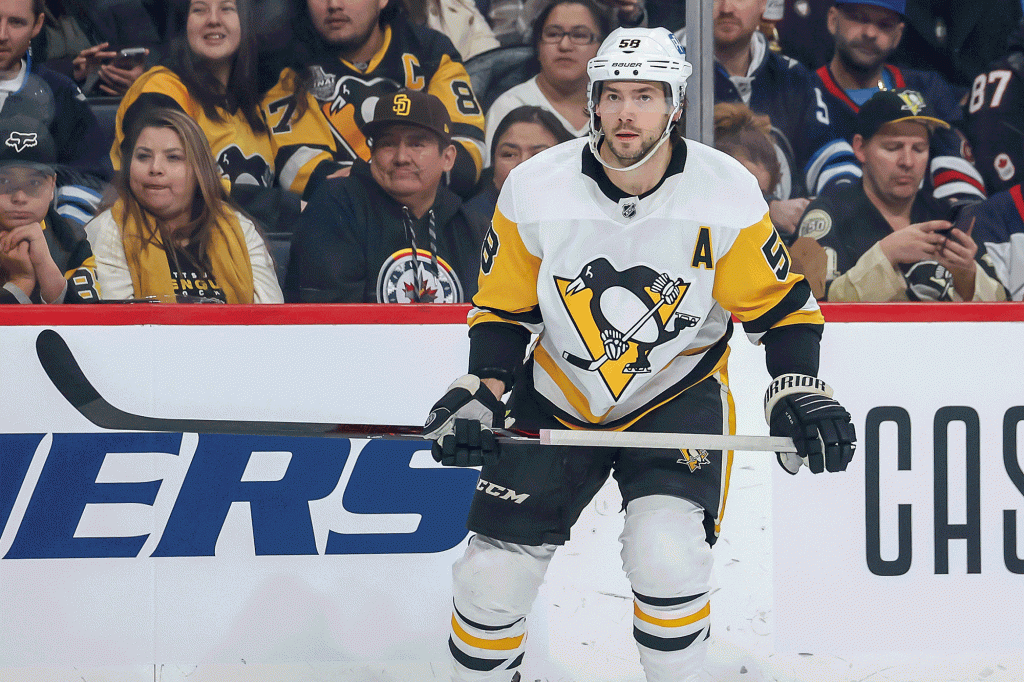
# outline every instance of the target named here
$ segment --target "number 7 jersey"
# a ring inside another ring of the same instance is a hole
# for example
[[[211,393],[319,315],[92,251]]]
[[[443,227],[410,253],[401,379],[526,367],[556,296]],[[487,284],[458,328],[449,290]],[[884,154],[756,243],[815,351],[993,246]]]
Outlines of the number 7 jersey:
[[[791,258],[768,217],[767,206],[753,176],[732,157],[690,140],[675,145],[665,177],[651,192],[631,197],[613,185],[587,146],[587,139],[576,139],[541,153],[515,168],[505,182],[482,251],[479,287],[469,318],[472,333],[480,325],[518,326],[540,335],[533,351],[533,383],[556,416],[571,425],[621,428],[725,366],[733,314],[742,323],[750,341],[757,343],[770,328],[798,324],[822,325],[824,319],[805,279],[791,271]],[[475,365],[508,366],[509,358],[487,357],[488,349],[474,347]]]

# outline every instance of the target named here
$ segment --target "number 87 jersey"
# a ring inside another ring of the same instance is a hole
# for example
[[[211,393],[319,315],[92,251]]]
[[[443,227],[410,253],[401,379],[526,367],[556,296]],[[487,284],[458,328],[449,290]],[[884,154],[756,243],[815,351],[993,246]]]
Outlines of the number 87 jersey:
[[[503,187],[482,252],[479,290],[470,313],[471,339],[504,333],[522,336],[515,326],[540,335],[533,356],[533,385],[559,419],[580,426],[622,427],[725,366],[733,314],[743,325],[749,340],[757,344],[770,329],[792,325],[813,326],[819,339],[823,317],[805,279],[791,271],[791,258],[769,219],[768,208],[753,176],[733,158],[690,139],[676,144],[663,182],[643,196],[628,196],[612,184],[582,138],[546,150],[513,169]],[[510,370],[523,359],[512,344],[498,342],[471,346],[471,364]]]
[[[1024,78],[1024,52],[1013,52],[995,62],[974,79],[965,108],[965,131],[972,148],[975,166],[984,179],[989,195],[1006,189],[1024,180]]]

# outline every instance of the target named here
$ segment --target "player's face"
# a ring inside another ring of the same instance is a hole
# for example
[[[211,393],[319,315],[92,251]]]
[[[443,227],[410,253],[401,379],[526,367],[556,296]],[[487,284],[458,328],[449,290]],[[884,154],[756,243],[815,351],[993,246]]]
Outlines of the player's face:
[[[142,130],[135,144],[129,168],[129,184],[133,194],[142,206],[160,220],[166,222],[190,216],[197,183],[195,176],[188,164],[184,147],[177,133],[173,129],[161,127],[147,127]]]
[[[870,5],[850,4],[830,8],[828,16],[828,27],[834,38],[836,53],[843,65],[851,71],[871,74],[880,67],[896,48],[902,36],[904,25],[897,13],[888,9]]]
[[[378,23],[380,13],[387,4],[388,0],[307,0],[308,10],[314,27],[324,40],[345,52],[354,50],[365,45],[379,28]]]
[[[505,180],[512,169],[541,151],[557,144],[557,140],[551,132],[541,124],[532,122],[521,122],[512,124],[501,137],[496,146],[494,164],[494,183],[497,189],[501,189]]]
[[[397,124],[386,128],[373,143],[370,166],[372,176],[383,189],[398,201],[411,207],[426,199],[432,199],[444,173],[450,171],[454,163],[456,151],[453,145],[439,145],[439,139],[434,133],[417,126]]]
[[[917,192],[925,176],[929,158],[929,134],[925,124],[913,121],[884,124],[876,134],[866,141],[859,135],[855,136],[853,145],[855,154],[862,165],[865,185],[885,202],[899,203],[912,198]]]
[[[8,74],[20,68],[20,61],[27,52],[32,39],[39,33],[43,24],[44,15],[34,15],[32,9],[33,4],[32,0],[0,0],[0,74]]]
[[[538,46],[538,58],[543,76],[549,83],[575,85],[585,90],[587,77],[586,70],[587,62],[596,55],[600,45],[599,27],[590,12],[584,5],[573,3],[557,5],[546,19]],[[590,42],[586,44],[577,44],[589,34]],[[554,35],[563,34],[555,41]]]
[[[670,107],[662,84],[658,82],[636,81],[610,81],[603,84],[596,112],[600,118],[600,125],[604,135],[605,144],[601,148],[613,157],[604,159],[623,168],[636,163],[658,142],[668,122]]]
[[[715,49],[722,49],[735,45],[748,44],[752,35],[759,25],[761,17],[765,9],[766,0],[714,0],[713,11]]]
[[[241,39],[241,30],[239,16],[235,0],[192,0],[189,7],[186,29],[188,42],[191,49],[203,62],[218,63],[229,61],[238,51]]]
[[[43,220],[54,197],[55,176],[31,168],[15,166],[0,167],[0,230],[8,230]]]

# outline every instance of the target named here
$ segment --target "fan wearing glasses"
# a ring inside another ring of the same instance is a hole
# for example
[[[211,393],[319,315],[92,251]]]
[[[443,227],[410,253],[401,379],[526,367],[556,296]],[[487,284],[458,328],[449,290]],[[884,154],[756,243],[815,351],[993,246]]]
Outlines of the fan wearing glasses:
[[[537,16],[532,28],[532,43],[536,56],[534,68],[537,72],[535,76],[499,96],[486,114],[486,148],[490,149],[496,127],[510,111],[521,106],[537,106],[551,111],[565,128],[577,138],[589,132],[589,114],[587,110],[587,62],[596,55],[598,48],[611,29],[607,13],[591,0],[556,0]]]

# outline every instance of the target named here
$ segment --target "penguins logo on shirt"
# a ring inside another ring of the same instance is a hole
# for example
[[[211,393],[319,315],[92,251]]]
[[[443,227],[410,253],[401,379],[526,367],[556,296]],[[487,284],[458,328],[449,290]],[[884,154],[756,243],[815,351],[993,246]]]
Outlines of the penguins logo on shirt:
[[[634,266],[619,272],[606,258],[597,258],[586,264],[574,278],[553,277],[562,301],[590,357],[581,357],[566,349],[561,355],[567,362],[585,371],[599,372],[614,399],[619,397],[636,374],[648,374],[652,371],[648,355],[654,348],[676,337],[682,329],[696,325],[701,318],[676,311],[689,289],[689,283],[646,266]]]
[[[698,470],[704,465],[709,465],[710,463],[707,450],[701,449],[694,450],[688,449],[681,450],[682,457],[677,460],[677,464],[687,464],[691,472]]]
[[[247,157],[238,145],[232,145],[222,150],[216,159],[222,174],[226,176],[232,184],[244,184],[268,187],[273,184],[273,172],[265,159],[257,153]]]
[[[333,90],[328,97],[316,97],[321,103],[321,108],[331,127],[335,139],[340,147],[348,151],[349,158],[339,158],[338,161],[354,161],[356,157],[368,160],[370,156],[370,151],[364,137],[358,133],[366,123],[373,119],[374,109],[378,99],[400,89],[400,85],[393,80],[379,77],[366,81],[353,76],[342,76],[336,82]]]
[[[377,303],[410,303],[414,302],[427,303],[460,303],[464,301],[463,288],[453,268],[444,259],[437,257],[438,269],[436,273],[428,252],[420,251],[416,252],[421,288],[417,299],[416,292],[414,262],[412,249],[404,249],[395,253],[385,260],[379,272],[377,282]]]

